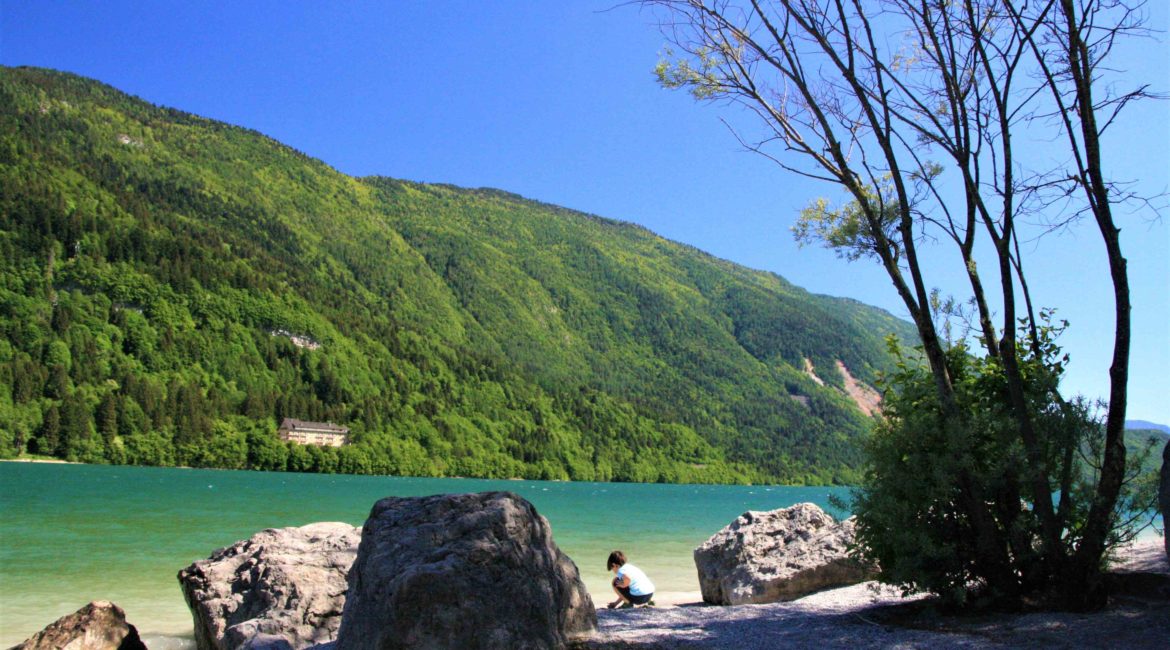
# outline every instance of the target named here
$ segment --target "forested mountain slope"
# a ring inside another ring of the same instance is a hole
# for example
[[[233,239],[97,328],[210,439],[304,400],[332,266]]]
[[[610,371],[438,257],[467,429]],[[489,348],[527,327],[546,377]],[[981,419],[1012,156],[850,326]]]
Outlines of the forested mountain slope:
[[[655,481],[849,481],[858,467],[858,441],[870,424],[846,393],[838,362],[867,384],[889,363],[882,337],[911,334],[908,324],[854,301],[812,295],[774,275],[745,269],[630,225],[535,202],[502,192],[348,176],[255,132],[152,105],[91,80],[47,70],[0,67],[0,455],[26,451],[82,461],[373,473]],[[285,416],[351,426],[353,443],[339,450],[289,446],[276,439],[276,423]],[[804,370],[810,361],[820,383]]]

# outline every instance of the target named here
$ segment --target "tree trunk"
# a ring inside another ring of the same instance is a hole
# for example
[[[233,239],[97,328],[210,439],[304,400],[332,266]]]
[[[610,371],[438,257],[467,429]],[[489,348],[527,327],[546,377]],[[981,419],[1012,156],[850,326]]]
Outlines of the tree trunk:
[[[1124,436],[1131,330],[1131,309],[1126,261],[1121,252],[1118,229],[1112,218],[1108,186],[1103,177],[1100,156],[1099,130],[1096,123],[1092,90],[1093,64],[1087,44],[1083,41],[1073,0],[1061,0],[1061,9],[1067,23],[1070,72],[1074,82],[1084,148],[1084,175],[1080,180],[1086,190],[1092,211],[1105,244],[1114,291],[1115,309],[1115,331],[1113,357],[1110,369],[1110,396],[1105,428],[1104,456],[1095,497],[1089,513],[1081,543],[1076,552],[1069,578],[1073,588],[1065,592],[1074,600],[1070,605],[1077,608],[1096,608],[1103,605],[1105,597],[1101,573],[1101,561],[1113,523],[1114,511],[1124,478],[1126,463]]]

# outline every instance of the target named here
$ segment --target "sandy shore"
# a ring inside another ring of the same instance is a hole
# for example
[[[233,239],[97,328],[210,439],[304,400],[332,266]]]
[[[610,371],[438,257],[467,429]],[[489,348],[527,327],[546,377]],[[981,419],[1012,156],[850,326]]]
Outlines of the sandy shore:
[[[62,464],[82,464],[61,459],[49,458],[39,458],[17,457],[18,458],[0,459],[0,462],[29,463]]]
[[[870,583],[821,592],[796,601],[775,604],[719,607],[701,605],[698,592],[656,595],[657,608],[625,610],[598,609],[599,632],[581,647],[599,650],[614,648],[721,648],[744,650],[790,647],[805,648],[1170,648],[1170,593],[1155,597],[1122,594],[1113,597],[1107,610],[1090,614],[1052,613],[958,617],[920,615],[912,617],[896,615],[907,601],[896,590]],[[1161,537],[1142,539],[1120,553],[1114,571],[1170,574]]]

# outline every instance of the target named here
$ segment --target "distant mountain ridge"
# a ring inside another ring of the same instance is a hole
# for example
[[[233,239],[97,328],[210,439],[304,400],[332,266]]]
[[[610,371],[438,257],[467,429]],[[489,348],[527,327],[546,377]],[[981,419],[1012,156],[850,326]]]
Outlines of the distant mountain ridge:
[[[1126,420],[1125,425],[1125,429],[1144,430],[1155,430],[1170,434],[1170,426],[1151,422],[1143,420]]]
[[[310,471],[636,481],[851,482],[859,466],[858,443],[871,424],[845,389],[860,397],[890,363],[885,336],[913,337],[911,325],[857,301],[810,294],[773,274],[746,269],[630,224],[533,201],[499,190],[477,190],[375,177],[356,179],[258,133],[145,102],[89,79],[43,69],[0,68],[0,443],[0,454],[31,452],[84,461]],[[289,446],[275,439],[275,423],[284,417],[336,422],[350,427],[352,444],[338,450]]]

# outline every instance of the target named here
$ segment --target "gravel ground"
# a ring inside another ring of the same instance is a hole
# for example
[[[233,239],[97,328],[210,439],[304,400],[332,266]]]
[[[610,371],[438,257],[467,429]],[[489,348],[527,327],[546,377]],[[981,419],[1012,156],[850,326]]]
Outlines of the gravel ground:
[[[1090,614],[1046,613],[962,617],[918,616],[913,626],[889,624],[891,607],[908,602],[895,590],[867,582],[861,585],[823,592],[793,602],[729,607],[693,605],[626,610],[599,609],[599,633],[578,646],[591,650],[626,648],[723,648],[739,650],[793,648],[1170,648],[1170,594],[1116,595],[1106,610]],[[1141,541],[1121,552],[1115,571],[1121,573],[1140,572],[1170,574],[1161,537]]]

